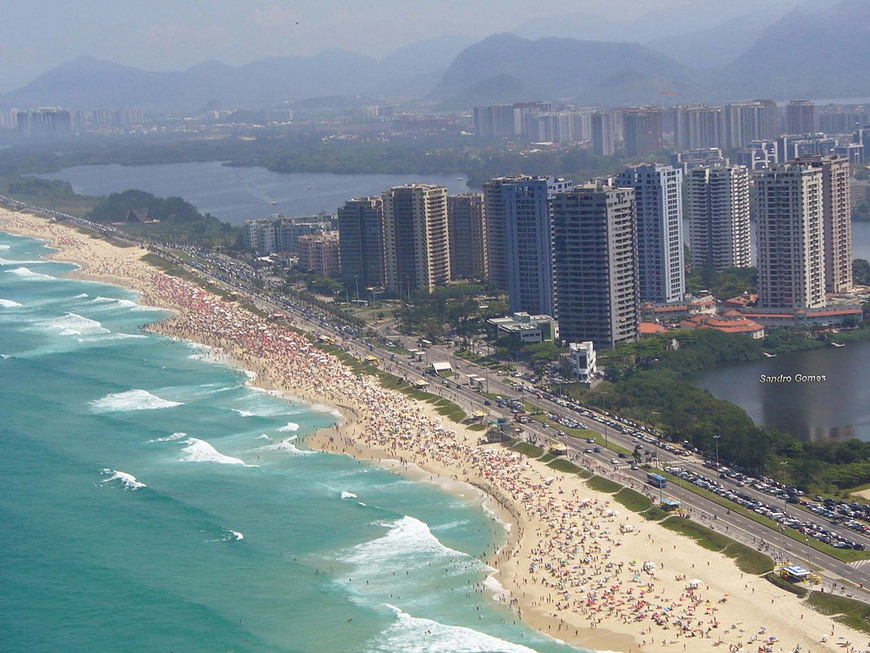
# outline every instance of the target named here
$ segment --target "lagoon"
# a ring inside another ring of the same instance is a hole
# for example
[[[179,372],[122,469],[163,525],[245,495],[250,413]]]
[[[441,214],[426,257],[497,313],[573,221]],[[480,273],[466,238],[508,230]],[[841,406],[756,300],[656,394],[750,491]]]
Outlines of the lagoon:
[[[161,197],[178,196],[195,205],[200,212],[207,213],[233,225],[240,225],[247,219],[269,217],[274,214],[289,216],[315,215],[322,211],[332,213],[347,200],[356,197],[379,194],[390,187],[411,183],[426,183],[446,186],[450,194],[467,193],[467,177],[463,175],[372,174],[346,175],[327,173],[276,173],[261,167],[237,167],[225,165],[221,162],[188,162],[180,163],[128,166],[113,164],[69,167],[55,173],[37,175],[42,178],[69,181],[77,193],[88,195],[105,195],[130,189],[146,191]]]
[[[756,424],[789,432],[805,441],[861,439],[870,442],[870,386],[867,382],[867,371],[870,367],[870,343],[850,343],[841,348],[828,348],[793,353],[751,362],[719,366],[690,376],[687,380],[721,398],[744,408]]]

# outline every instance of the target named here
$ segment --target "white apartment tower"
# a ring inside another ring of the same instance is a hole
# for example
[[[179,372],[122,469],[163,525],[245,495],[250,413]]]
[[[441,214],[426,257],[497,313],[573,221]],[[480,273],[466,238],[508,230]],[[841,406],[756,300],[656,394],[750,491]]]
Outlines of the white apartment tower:
[[[634,189],[637,218],[638,246],[638,263],[641,301],[654,302],[681,302],[685,293],[685,279],[683,246],[682,171],[672,166],[643,164],[631,167],[616,176],[616,185]]]
[[[810,157],[800,160],[822,170],[823,196],[823,213],[825,253],[825,292],[834,293],[847,292],[852,289],[852,242],[850,164],[848,157],[835,155]]]
[[[824,307],[826,303],[825,292],[825,257],[823,211],[823,176],[821,168],[804,163],[793,162],[778,165],[760,173],[756,180],[758,195],[758,233],[759,307],[766,308],[802,309]]]
[[[401,294],[409,293],[413,290],[433,291],[436,286],[446,285],[450,279],[450,263],[447,206],[447,188],[440,186],[417,184],[410,184],[405,186],[395,187],[383,193],[385,269],[386,285],[388,290]]]
[[[747,167],[736,165],[710,165],[691,170],[687,176],[687,208],[692,266],[696,268],[711,267],[717,271],[733,267],[749,267],[751,263],[750,237],[750,177]]]

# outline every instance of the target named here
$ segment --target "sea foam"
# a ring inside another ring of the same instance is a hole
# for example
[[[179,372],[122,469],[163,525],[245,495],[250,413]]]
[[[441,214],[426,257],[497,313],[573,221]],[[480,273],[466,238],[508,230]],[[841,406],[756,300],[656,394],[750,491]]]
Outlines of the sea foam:
[[[149,440],[148,443],[154,443],[175,441],[187,437],[187,434],[183,432],[176,432],[171,435],[155,439]]]
[[[397,618],[393,625],[386,629],[378,639],[365,648],[368,652],[375,653],[401,651],[405,653],[486,653],[534,653],[533,649],[507,641],[467,627],[446,625],[430,619],[415,617],[388,603],[389,608],[395,613]]]
[[[180,402],[165,400],[143,389],[135,389],[125,392],[108,394],[103,398],[91,401],[90,405],[93,412],[101,413],[112,412],[126,412],[130,411],[162,409],[182,405]]]
[[[297,456],[311,455],[317,452],[308,450],[302,450],[296,447],[292,442],[297,439],[297,436],[292,436],[273,444],[262,447],[262,450],[267,451],[276,451]]]
[[[21,307],[23,305],[12,300],[0,298],[0,307],[7,308]]]
[[[112,308],[119,307],[128,308],[135,311],[143,311],[152,310],[147,307],[141,305],[131,300],[127,299],[109,298],[110,297],[97,296],[89,302],[92,304],[102,304]]]
[[[204,462],[218,464],[240,465],[248,467],[255,466],[246,464],[243,460],[226,455],[219,452],[209,443],[206,441],[191,437],[184,441],[186,445],[183,450],[185,454],[183,460],[187,462]]]
[[[81,336],[110,333],[109,329],[104,328],[100,322],[74,313],[68,312],[63,316],[54,318],[40,322],[41,326],[48,330],[54,331],[58,331],[60,335],[67,336]]]
[[[120,485],[126,490],[135,491],[147,487],[145,484],[137,480],[136,477],[128,473],[107,468],[102,470],[102,474],[109,477],[100,482],[106,484],[115,481],[119,481]]]
[[[341,494],[341,499],[343,500],[355,498],[359,497],[355,494],[351,492],[346,491],[342,491]]]
[[[405,516],[395,521],[383,524],[390,529],[382,537],[357,545],[346,558],[347,562],[371,568],[384,570],[393,568],[396,564],[407,565],[410,558],[424,558],[429,561],[444,560],[468,562],[474,560],[468,555],[450,548],[442,544],[425,523],[411,516]]]
[[[38,280],[53,280],[57,278],[44,274],[35,272],[26,267],[20,267],[9,270],[10,273],[23,279]]]
[[[277,431],[282,432],[296,432],[299,428],[299,424],[292,422],[288,422],[285,426],[278,428]]]

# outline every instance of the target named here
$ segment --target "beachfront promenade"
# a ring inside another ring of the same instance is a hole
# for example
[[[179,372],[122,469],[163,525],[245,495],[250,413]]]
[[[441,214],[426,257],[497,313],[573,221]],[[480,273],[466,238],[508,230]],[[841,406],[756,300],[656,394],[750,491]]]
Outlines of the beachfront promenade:
[[[311,440],[316,446],[364,458],[388,459],[407,474],[473,483],[496,499],[513,525],[508,544],[489,561],[500,570],[499,578],[509,594],[502,597],[518,615],[545,633],[590,647],[617,650],[759,650],[851,650],[864,650],[866,638],[803,606],[797,598],[754,576],[744,576],[730,561],[635,514],[626,513],[605,494],[592,491],[577,475],[562,476],[543,464],[496,445],[480,445],[480,433],[444,423],[430,408],[379,386],[373,377],[359,376],[286,325],[266,321],[233,302],[227,302],[186,281],[159,272],[141,262],[142,249],[117,247],[30,216],[2,212],[0,228],[46,238],[62,249],[61,257],[82,262],[85,276],[137,288],[147,303],[175,308],[178,314],[153,328],[164,333],[216,347],[237,364],[256,373],[259,385],[313,402],[337,406],[346,418],[341,425],[320,432]]]

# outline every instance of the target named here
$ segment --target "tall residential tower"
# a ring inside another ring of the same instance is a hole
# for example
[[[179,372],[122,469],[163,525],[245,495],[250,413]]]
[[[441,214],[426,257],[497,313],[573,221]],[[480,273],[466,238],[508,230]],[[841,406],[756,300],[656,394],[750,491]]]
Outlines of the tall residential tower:
[[[824,307],[826,303],[825,292],[825,258],[823,212],[823,181],[821,168],[802,163],[792,162],[775,166],[760,173],[756,180],[758,195],[758,231],[759,307],[765,308],[799,309]]]
[[[348,200],[337,212],[340,243],[341,275],[343,283],[348,287],[366,288],[384,286],[384,239],[382,201],[380,197],[365,197]]]
[[[685,293],[682,211],[682,171],[672,166],[643,164],[631,167],[616,176],[616,186],[633,188],[636,206],[638,243],[638,263],[641,300],[649,302],[681,302]]]
[[[696,268],[711,267],[717,271],[732,267],[749,267],[751,263],[750,238],[750,192],[749,173],[747,167],[735,165],[713,165],[692,169],[687,176],[688,199],[687,206],[692,266]]]
[[[636,261],[637,251],[637,235],[633,189],[617,188],[598,182],[554,195],[552,202],[557,297],[561,337],[570,342],[593,341],[595,348],[610,348],[621,342],[637,340],[639,324],[639,287]]]
[[[487,252],[486,247],[486,219],[483,204],[483,195],[475,193],[465,193],[447,198],[451,268],[451,279],[483,279],[486,275]]]
[[[385,260],[386,289],[400,294],[409,293],[413,290],[433,291],[436,286],[448,284],[450,277],[450,265],[447,212],[447,191],[445,187],[421,184],[410,184],[405,186],[395,187],[383,193]]]
[[[553,242],[550,203],[554,193],[572,188],[572,182],[550,177],[533,177],[520,180],[509,181],[502,184],[507,265],[507,285],[511,313],[523,312],[556,316],[553,264]]]

